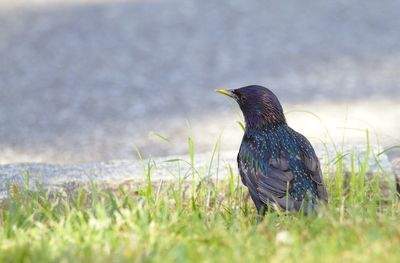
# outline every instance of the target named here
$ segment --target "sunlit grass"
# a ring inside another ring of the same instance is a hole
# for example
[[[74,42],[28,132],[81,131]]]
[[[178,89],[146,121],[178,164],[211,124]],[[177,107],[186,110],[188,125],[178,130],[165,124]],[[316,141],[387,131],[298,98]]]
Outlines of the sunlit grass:
[[[98,190],[93,184],[86,189],[80,189],[73,193],[51,193],[41,190],[33,192],[25,188],[11,186],[8,200],[2,202],[0,209],[0,262],[269,262],[398,262],[400,258],[400,228],[399,224],[400,206],[393,184],[383,172],[378,174],[367,174],[368,156],[361,158],[353,153],[340,153],[324,170],[330,198],[329,205],[321,207],[317,213],[306,216],[278,211],[266,213],[265,219],[258,223],[256,212],[234,168],[224,164],[219,158],[219,144],[215,146],[207,167],[195,167],[194,141],[190,137],[188,141],[189,153],[188,160],[174,159],[168,162],[177,162],[189,169],[188,176],[176,174],[177,181],[154,184],[151,178],[158,164],[151,160],[142,160],[145,185],[132,189],[121,188],[114,192]],[[221,181],[215,173],[226,168],[229,176]],[[343,158],[346,154],[350,155],[351,167],[344,167]],[[217,166],[216,171],[210,170],[213,164]],[[367,155],[373,154],[367,145]]]

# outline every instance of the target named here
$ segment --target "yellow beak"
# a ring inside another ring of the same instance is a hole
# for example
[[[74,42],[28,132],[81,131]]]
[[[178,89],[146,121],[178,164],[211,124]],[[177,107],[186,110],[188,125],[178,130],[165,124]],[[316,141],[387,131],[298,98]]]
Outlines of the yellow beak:
[[[218,89],[216,90],[215,91],[215,92],[220,93],[227,96],[234,98],[236,98],[236,96],[233,92],[232,90]]]

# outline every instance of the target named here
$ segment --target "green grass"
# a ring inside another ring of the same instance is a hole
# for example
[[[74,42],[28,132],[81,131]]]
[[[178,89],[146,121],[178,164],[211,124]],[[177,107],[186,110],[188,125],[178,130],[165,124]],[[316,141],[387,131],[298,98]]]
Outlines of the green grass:
[[[189,161],[169,160],[189,169],[187,178],[177,173],[177,181],[152,184],[151,177],[157,166],[153,161],[143,162],[143,174],[147,183],[132,190],[121,187],[118,191],[102,191],[93,185],[72,193],[49,193],[43,190],[34,192],[12,185],[8,200],[2,202],[0,208],[0,262],[400,262],[400,204],[393,185],[383,179],[384,175],[367,175],[367,157],[360,159],[351,152],[351,167],[345,169],[343,161],[344,152],[339,154],[324,171],[331,202],[326,206],[322,206],[318,212],[307,216],[279,211],[268,212],[262,222],[257,222],[256,212],[246,190],[241,184],[235,168],[224,166],[219,158],[219,144],[214,149],[208,167],[195,167],[194,142],[189,138]],[[227,169],[230,177],[218,180],[218,176],[211,177],[211,163],[217,163],[218,170]],[[367,155],[373,154],[367,149]]]

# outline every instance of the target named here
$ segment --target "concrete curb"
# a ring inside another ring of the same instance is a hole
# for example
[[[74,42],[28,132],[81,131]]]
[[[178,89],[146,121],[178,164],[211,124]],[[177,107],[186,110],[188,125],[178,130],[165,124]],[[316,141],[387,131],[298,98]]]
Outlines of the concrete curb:
[[[46,190],[55,190],[59,189],[70,190],[75,189],[81,186],[86,186],[92,182],[97,186],[108,188],[116,188],[122,185],[129,185],[133,186],[146,182],[146,172],[151,166],[151,178],[152,182],[164,181],[177,179],[180,176],[189,178],[191,175],[191,167],[187,156],[168,156],[170,157],[151,159],[142,161],[120,160],[96,163],[72,164],[41,164],[37,163],[11,164],[0,166],[0,199],[6,198],[11,185],[26,186],[33,190],[37,189],[38,184]],[[219,154],[215,154],[210,168],[210,164],[212,153],[199,154],[195,156],[195,164],[196,172],[202,176],[207,176],[211,178],[226,178],[228,174],[227,164],[231,166],[236,174],[236,152],[224,152]],[[389,176],[391,180],[395,180],[396,176],[400,174],[400,161],[397,159],[390,160],[386,154],[382,154],[379,158],[379,166],[376,161],[372,156],[369,160],[368,172],[385,174]],[[327,154],[323,154],[326,150],[325,146],[320,145],[315,147],[321,159],[322,166],[334,169],[334,163],[328,161]],[[354,147],[353,150],[362,161],[363,159],[363,148],[365,153],[365,148],[358,147]],[[344,168],[349,167],[350,158],[348,154],[343,157],[344,163]],[[377,153],[379,149],[374,146],[371,149],[371,153]],[[327,149],[333,155],[332,149]]]

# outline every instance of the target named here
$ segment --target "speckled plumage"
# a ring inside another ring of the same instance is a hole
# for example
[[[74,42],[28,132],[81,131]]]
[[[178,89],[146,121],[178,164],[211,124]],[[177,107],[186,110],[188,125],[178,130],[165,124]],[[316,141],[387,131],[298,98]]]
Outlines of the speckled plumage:
[[[243,183],[248,189],[251,197],[260,213],[266,210],[270,204],[275,204],[284,210],[297,211],[303,207],[307,211],[316,207],[318,200],[327,201],[328,197],[323,181],[319,161],[311,144],[304,136],[290,128],[286,122],[281,105],[275,95],[269,90],[260,86],[249,86],[230,91],[226,95],[233,97],[238,103],[244,115],[246,127],[237,159],[240,175]]]

